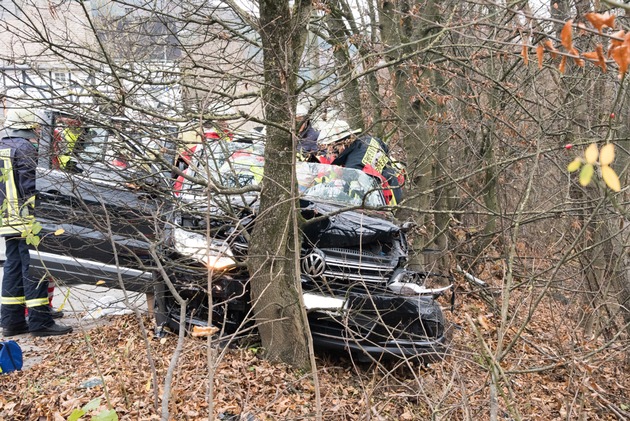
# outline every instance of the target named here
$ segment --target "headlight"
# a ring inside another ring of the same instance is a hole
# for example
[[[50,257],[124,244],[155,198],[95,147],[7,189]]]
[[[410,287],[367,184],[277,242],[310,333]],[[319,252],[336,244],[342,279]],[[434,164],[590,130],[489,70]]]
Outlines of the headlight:
[[[179,253],[203,263],[209,268],[217,270],[223,270],[237,265],[229,246],[226,242],[217,240],[209,239],[205,236],[175,227],[173,236],[174,246]]]
[[[434,288],[427,288],[421,281],[422,277],[416,272],[405,270],[401,270],[396,272],[392,278],[392,281],[388,284],[388,288],[394,293],[407,296],[426,296],[430,295],[434,297],[441,295],[446,291],[452,288],[452,284],[444,287]]]
[[[389,289],[395,293],[402,295],[412,296],[415,295],[420,295],[427,290],[422,286],[418,285],[414,283],[404,282],[393,282],[388,285]]]
[[[422,293],[424,286],[418,282],[417,274],[414,272],[402,269],[395,272],[388,287],[392,292],[402,295],[418,295]]]

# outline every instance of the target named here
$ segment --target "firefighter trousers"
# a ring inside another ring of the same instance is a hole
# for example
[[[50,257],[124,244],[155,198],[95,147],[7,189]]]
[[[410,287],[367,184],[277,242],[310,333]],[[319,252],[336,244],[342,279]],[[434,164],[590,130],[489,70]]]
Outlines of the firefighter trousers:
[[[4,265],[0,303],[0,325],[4,328],[13,328],[25,324],[25,308],[28,308],[29,319],[28,324],[31,331],[44,329],[52,325],[53,321],[49,310],[48,291],[48,279],[38,280],[29,276],[29,268],[30,262],[29,247],[25,239],[19,236],[5,237],[6,251],[6,259]]]

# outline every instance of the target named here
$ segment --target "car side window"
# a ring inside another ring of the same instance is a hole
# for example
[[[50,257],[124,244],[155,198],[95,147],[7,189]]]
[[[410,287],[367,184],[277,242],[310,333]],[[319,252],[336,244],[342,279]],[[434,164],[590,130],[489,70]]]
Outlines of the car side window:
[[[76,153],[78,161],[87,163],[94,162],[103,162],[107,151],[108,131],[102,128],[87,128],[83,140],[82,148]]]
[[[125,171],[118,174],[123,178],[130,175],[126,172],[142,170],[151,157],[149,151],[151,144],[150,139],[143,138],[140,134],[128,133],[114,133],[109,129],[83,123],[77,119],[66,117],[59,117],[55,122],[53,132],[51,148],[52,152],[51,161],[51,167],[67,172],[87,175],[95,172],[100,173]]]

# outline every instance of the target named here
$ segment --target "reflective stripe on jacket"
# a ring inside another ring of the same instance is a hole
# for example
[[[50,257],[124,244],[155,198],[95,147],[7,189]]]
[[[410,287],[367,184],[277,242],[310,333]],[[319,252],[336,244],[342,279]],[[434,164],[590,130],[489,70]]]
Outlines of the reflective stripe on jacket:
[[[7,137],[0,140],[0,235],[11,235],[20,234],[32,225],[34,218],[31,212],[35,205],[36,183],[37,150],[27,139],[16,137]]]

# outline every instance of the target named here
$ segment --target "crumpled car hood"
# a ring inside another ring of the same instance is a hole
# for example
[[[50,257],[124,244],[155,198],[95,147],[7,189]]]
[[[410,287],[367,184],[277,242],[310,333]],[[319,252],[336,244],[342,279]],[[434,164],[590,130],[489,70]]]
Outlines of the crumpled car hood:
[[[313,245],[319,247],[349,247],[376,242],[388,242],[400,235],[400,227],[386,219],[374,216],[362,211],[347,211],[323,219],[319,221],[306,224],[303,229],[304,234]],[[331,204],[309,202],[306,206],[302,205],[302,214],[307,220],[331,213],[342,208]]]

